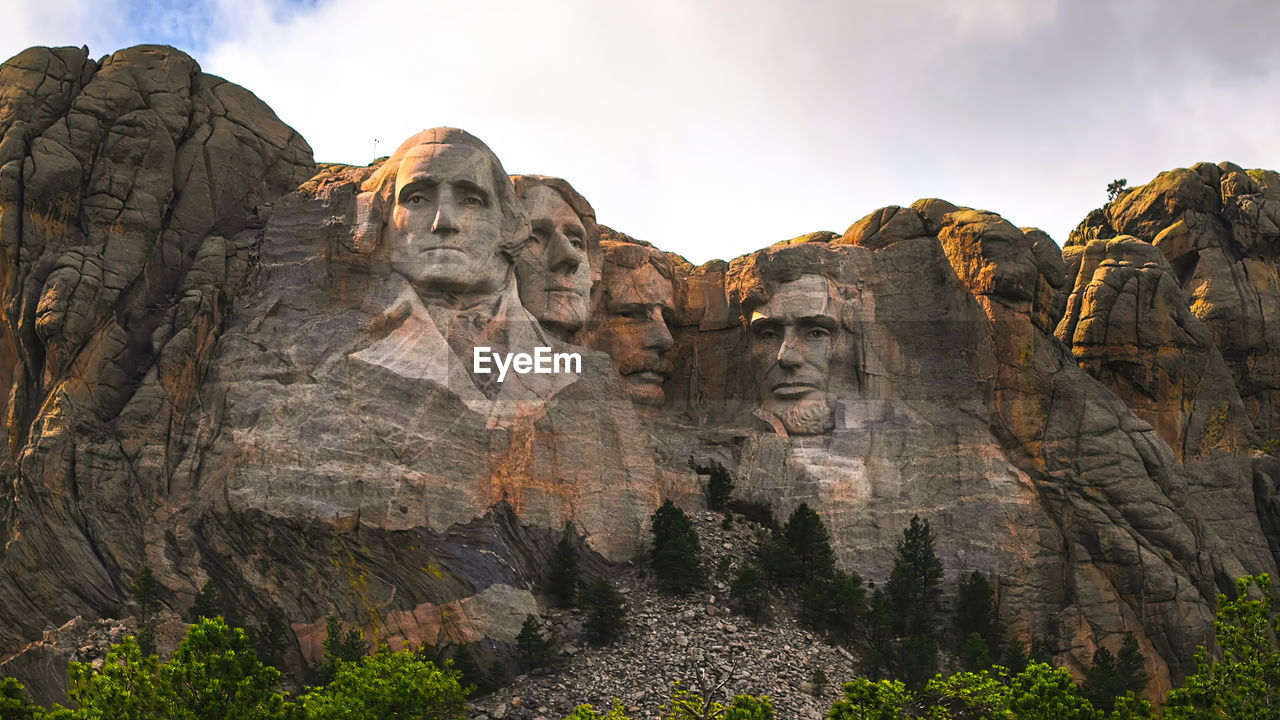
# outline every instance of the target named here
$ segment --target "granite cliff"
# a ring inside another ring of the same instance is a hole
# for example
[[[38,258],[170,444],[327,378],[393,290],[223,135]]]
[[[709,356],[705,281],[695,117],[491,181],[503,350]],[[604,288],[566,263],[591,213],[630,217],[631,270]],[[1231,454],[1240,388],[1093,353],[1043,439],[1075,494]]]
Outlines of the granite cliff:
[[[901,530],[914,514],[931,519],[950,588],[961,571],[979,569],[996,578],[1004,621],[1076,670],[1133,631],[1161,692],[1191,669],[1193,648],[1211,637],[1214,596],[1240,574],[1275,571],[1280,551],[1280,462],[1254,449],[1278,436],[1280,384],[1280,180],[1274,172],[1204,164],[1163,174],[1090,214],[1061,249],[1047,234],[934,198],[874,211],[843,232],[813,232],[735,259],[699,266],[598,224],[588,202],[561,179],[508,175],[489,147],[454,128],[426,130],[371,167],[314,164],[309,146],[248,91],[202,72],[192,59],[171,48],[139,46],[94,62],[84,49],[30,49],[0,66],[0,375],[8,444],[0,460],[0,674],[54,674],[67,658],[37,639],[70,620],[130,616],[128,582],[146,566],[158,575],[165,607],[180,616],[207,582],[254,619],[278,607],[291,625],[291,663],[316,660],[326,619],[334,615],[393,645],[472,642],[501,656],[537,603],[553,544],[571,522],[597,570],[644,552],[649,514],[666,498],[696,510],[704,482],[687,463],[718,461],[737,474],[739,496],[784,515],[806,501],[831,527],[841,566],[882,581]],[[495,376],[474,372],[476,348],[516,352],[544,346],[581,360],[573,372]]]

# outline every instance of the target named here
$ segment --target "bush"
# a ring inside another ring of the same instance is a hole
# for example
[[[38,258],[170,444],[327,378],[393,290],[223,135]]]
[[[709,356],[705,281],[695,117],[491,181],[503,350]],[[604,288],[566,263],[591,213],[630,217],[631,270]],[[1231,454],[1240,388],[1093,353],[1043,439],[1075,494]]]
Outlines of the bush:
[[[653,570],[661,587],[669,592],[686,593],[705,585],[705,577],[700,564],[700,546],[696,532],[685,512],[668,500],[651,517],[653,536],[651,557]]]
[[[999,622],[994,590],[981,572],[974,571],[961,579],[958,587],[955,632],[957,647],[962,659],[967,657],[975,662],[983,662],[980,658],[969,653],[978,646],[970,637],[974,634],[980,636],[986,651],[985,664],[966,664],[967,668],[974,671],[981,670],[990,665],[991,660],[999,656],[1002,634]]]
[[[36,720],[45,716],[43,710],[30,702],[25,693],[25,687],[14,678],[0,678],[0,720]]]
[[[832,720],[900,720],[906,717],[904,707],[913,698],[901,682],[889,680],[873,681],[861,678],[843,685],[843,698],[834,703],[828,716]]]
[[[1168,720],[1198,720],[1214,718],[1280,718],[1280,695],[1275,690],[1280,687],[1280,648],[1277,644],[1278,621],[1272,610],[1271,581],[1267,574],[1242,577],[1237,582],[1235,599],[1230,600],[1223,594],[1218,595],[1219,609],[1215,617],[1216,638],[1220,656],[1212,659],[1204,646],[1198,649],[1195,656],[1197,670],[1182,687],[1171,691],[1167,697],[1164,716]],[[1257,586],[1258,599],[1249,598],[1250,587]]]
[[[364,640],[363,632],[357,627],[344,631],[337,618],[331,616],[326,623],[326,637],[322,642],[325,654],[325,661],[313,670],[319,684],[327,684],[335,677],[338,667],[339,661],[356,662],[367,655],[368,647]]]
[[[567,524],[552,558],[549,584],[551,593],[558,607],[567,608],[572,606],[579,590],[580,578],[578,551],[574,541],[574,533],[572,524]]]
[[[221,619],[206,619],[189,628],[187,635],[171,659],[161,669],[161,695],[165,703],[179,711],[174,714],[192,720],[228,720],[232,718],[258,718],[275,717],[283,713],[283,697],[274,690],[280,676],[279,671],[262,663],[252,647],[244,629],[228,627]]]
[[[543,634],[542,629],[542,624],[536,616],[528,614],[516,639],[516,644],[523,667],[529,670],[537,669],[551,665],[555,659],[555,643],[554,639]]]
[[[397,652],[382,652],[354,663],[340,662],[334,679],[326,689],[313,691],[300,699],[308,720],[382,720],[389,718],[432,720],[460,720],[465,717],[467,694],[460,684],[456,671],[441,670],[432,663],[423,660],[413,651],[406,650]]]
[[[860,575],[837,571],[830,577],[811,580],[801,591],[801,617],[816,630],[829,633],[835,641],[848,644],[854,640],[868,611],[865,594]]]
[[[767,584],[763,572],[751,565],[744,565],[739,571],[730,588],[730,598],[740,612],[755,622],[760,623],[768,619],[769,612],[769,598],[767,590]]]
[[[626,604],[624,598],[608,580],[601,579],[588,584],[581,592],[581,605],[585,616],[584,627],[590,639],[596,642],[606,644],[611,643],[619,637],[625,628]]]
[[[613,702],[613,706],[609,713],[605,715],[600,715],[591,705],[587,704],[577,706],[571,714],[564,719],[567,720],[631,720],[625,713],[625,710],[619,699],[614,698]]]
[[[1010,687],[1011,691],[1009,709],[1018,720],[1095,720],[1095,711],[1091,703],[1081,695],[1069,671],[1043,663],[1033,663],[1022,673],[1014,677]]]

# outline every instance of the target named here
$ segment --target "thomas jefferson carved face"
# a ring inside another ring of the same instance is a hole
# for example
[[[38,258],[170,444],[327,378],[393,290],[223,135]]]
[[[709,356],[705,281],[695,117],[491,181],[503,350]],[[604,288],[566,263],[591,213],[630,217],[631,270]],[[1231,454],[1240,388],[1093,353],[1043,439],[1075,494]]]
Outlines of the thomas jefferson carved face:
[[[611,356],[632,400],[641,405],[661,405],[665,398],[663,384],[671,376],[672,364],[665,354],[675,345],[667,324],[674,313],[674,290],[672,281],[645,258],[659,251],[639,246],[624,246],[621,252],[642,260],[627,263],[630,267],[607,262],[602,280],[604,317],[599,319],[593,330],[591,344]]]
[[[828,381],[836,334],[840,329],[838,303],[828,281],[819,275],[804,275],[795,280],[781,284],[768,301],[754,310],[750,318],[750,348],[756,372],[763,409],[778,417],[790,435],[812,435],[825,433],[832,428],[832,403],[828,391]]]
[[[521,302],[542,324],[550,329],[571,333],[582,327],[587,318],[592,276],[588,252],[587,226],[561,194],[548,185],[534,185],[525,192],[522,201],[530,216],[533,238],[516,258],[516,272]]]
[[[494,181],[495,171],[487,154],[467,145],[430,143],[414,147],[403,157],[396,175],[387,235],[388,253],[391,269],[406,278],[420,294],[482,295],[496,292],[504,285],[511,262],[501,254],[503,235],[503,215]]]

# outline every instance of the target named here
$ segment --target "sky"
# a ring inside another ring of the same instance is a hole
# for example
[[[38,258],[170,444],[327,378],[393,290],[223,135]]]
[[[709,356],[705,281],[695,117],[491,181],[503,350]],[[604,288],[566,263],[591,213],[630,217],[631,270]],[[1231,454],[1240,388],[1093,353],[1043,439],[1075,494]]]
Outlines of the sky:
[[[933,197],[998,213],[1018,226],[1039,226],[1061,243],[1088,211],[1103,204],[1110,180],[1145,183],[1161,171],[1209,160],[1280,170],[1280,3],[1273,0],[804,0],[748,3],[737,0],[544,0],[467,2],[426,0],[0,0],[0,58],[34,45],[87,45],[95,58],[138,43],[170,43],[191,54],[204,70],[253,90],[312,145],[317,161],[367,164],[422,128],[445,125],[467,128],[494,149],[508,172],[564,176],[591,202],[601,223],[699,262],[729,258],[818,229],[839,232],[879,207]]]

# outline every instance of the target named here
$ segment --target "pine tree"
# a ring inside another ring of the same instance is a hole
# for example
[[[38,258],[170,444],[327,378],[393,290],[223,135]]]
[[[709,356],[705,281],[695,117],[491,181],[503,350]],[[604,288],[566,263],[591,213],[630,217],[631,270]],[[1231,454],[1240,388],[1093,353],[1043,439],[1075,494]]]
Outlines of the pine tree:
[[[728,506],[734,487],[734,482],[728,470],[714,461],[709,470],[709,476],[707,486],[707,508],[714,511],[722,511]]]
[[[740,569],[730,589],[730,598],[737,606],[741,613],[757,623],[763,622],[768,618],[769,610],[769,599],[767,591],[767,584],[763,573],[753,565],[744,565]]]
[[[830,578],[816,578],[805,585],[801,592],[801,617],[815,629],[829,633],[836,642],[848,644],[853,641],[868,610],[866,596],[861,577],[857,574],[837,570]]]
[[[188,611],[187,617],[188,621],[193,623],[198,622],[200,618],[215,618],[223,616],[221,595],[213,581],[206,581],[201,587],[192,605]]]
[[[762,540],[757,548],[757,562],[764,573],[770,586],[776,588],[794,587],[801,582],[798,557],[779,532]]]
[[[1019,638],[1013,638],[1004,648],[1002,654],[1002,665],[1008,669],[1011,673],[1016,674],[1023,672],[1030,663],[1029,655],[1026,643]]]
[[[554,658],[555,640],[543,634],[542,624],[536,616],[528,614],[516,639],[516,644],[523,666],[531,671],[550,665]]]
[[[963,577],[959,585],[955,629],[961,655],[965,657],[965,649],[974,644],[969,637],[974,634],[981,636],[989,658],[998,657],[1002,633],[999,623],[994,591],[982,573],[974,570],[969,576]],[[985,666],[968,666],[970,670],[978,670]]]
[[[890,675],[896,651],[892,628],[893,614],[888,596],[883,589],[876,587],[873,583],[868,586],[872,591],[869,612],[868,648],[863,658],[866,673],[873,679],[884,679]]]
[[[482,681],[478,686],[479,692],[483,694],[490,694],[505,686],[508,679],[506,666],[501,660],[495,659],[484,676]]]
[[[901,636],[936,636],[934,620],[942,575],[942,567],[934,552],[934,539],[927,520],[922,522],[918,516],[913,516],[909,526],[904,532],[904,540],[898,543],[894,564],[886,588],[894,613],[894,630]]]
[[[1116,697],[1121,694],[1120,689],[1115,656],[1106,648],[1099,646],[1095,651],[1092,664],[1081,687],[1082,694],[1097,708],[1108,714],[1112,711]]]
[[[830,578],[834,570],[834,553],[831,547],[829,535],[821,518],[805,503],[801,503],[791,515],[784,528],[783,535],[788,545],[795,554],[799,563],[800,578],[803,583],[818,578]]]
[[[893,629],[901,639],[897,644],[895,663],[908,687],[918,687],[936,672],[938,644],[935,618],[942,567],[933,550],[934,540],[927,520],[923,522],[915,515],[904,533],[904,540],[898,543],[894,564],[886,588],[893,619]]]
[[[584,628],[590,638],[599,643],[608,644],[617,639],[625,628],[626,603],[624,598],[607,579],[599,579],[585,586],[581,593],[581,605],[585,615]]]
[[[264,621],[261,625],[251,628],[250,637],[255,650],[264,663],[278,668],[283,665],[285,652],[289,643],[287,622],[283,612],[278,606],[272,606],[267,612]]]
[[[1132,632],[1126,632],[1123,642],[1116,659],[1116,672],[1118,679],[1118,696],[1131,692],[1136,696],[1141,694],[1150,682],[1151,676],[1145,671],[1146,659],[1140,648],[1137,640]]]
[[[684,511],[668,500],[652,515],[653,541],[651,556],[653,570],[660,585],[667,591],[678,593],[687,593],[705,584],[705,578],[699,561],[700,547],[696,532]]]
[[[160,593],[160,585],[154,576],[153,572],[149,566],[144,566],[131,584],[131,594],[134,601],[138,604],[142,624],[148,624],[152,613],[158,609]]]
[[[453,662],[453,669],[460,674],[460,682],[465,687],[469,687],[474,690],[478,688],[484,679],[478,664],[470,651],[470,643],[464,643],[456,648],[452,658]]]
[[[337,618],[331,616],[326,623],[326,635],[322,643],[325,653],[325,661],[314,668],[314,673],[319,683],[323,685],[333,680],[339,668],[339,661],[355,662],[366,656],[368,650],[363,633],[359,628],[353,628],[344,632]]]
[[[966,669],[975,672],[986,670],[992,666],[991,654],[988,644],[981,634],[973,632],[968,635],[960,653],[962,664]]]
[[[579,557],[574,538],[573,524],[566,525],[552,559],[550,581],[550,589],[558,607],[567,608],[572,606],[577,596],[580,584]]]

